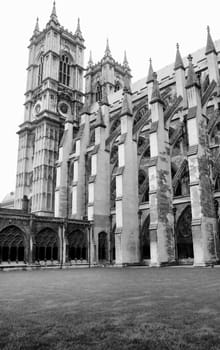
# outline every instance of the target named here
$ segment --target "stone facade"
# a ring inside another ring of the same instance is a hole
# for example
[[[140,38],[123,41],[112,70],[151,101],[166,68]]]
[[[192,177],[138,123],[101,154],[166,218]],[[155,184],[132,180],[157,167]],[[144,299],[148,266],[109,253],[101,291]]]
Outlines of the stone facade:
[[[220,80],[219,75],[220,53],[220,40],[214,43],[208,27],[206,47],[182,59],[178,44],[174,63],[155,73],[151,59],[147,77],[131,85],[131,71],[125,54],[123,64],[117,63],[112,56],[108,41],[102,60],[94,65],[90,54],[88,66],[84,69],[83,53],[85,48],[79,22],[75,34],[70,33],[59,24],[54,5],[50,19],[44,30],[40,31],[37,22],[29,47],[29,60],[24,122],[20,127],[15,205],[17,211],[13,213],[13,220],[20,220],[15,215],[23,215],[21,209],[25,199],[29,209],[21,221],[28,222],[27,228],[21,227],[14,221],[12,225],[2,227],[0,231],[0,244],[4,250],[4,259],[13,245],[4,238],[18,229],[27,234],[24,257],[31,263],[43,260],[56,260],[62,263],[84,260],[94,265],[110,263],[120,266],[128,264],[147,264],[151,266],[160,266],[166,264],[187,263],[202,266],[219,262],[220,253],[219,243],[220,165]],[[84,225],[84,231],[79,229],[73,236],[71,225]],[[13,257],[22,253],[13,248]],[[83,89],[83,74],[85,70],[85,93]],[[49,230],[57,231],[56,239]],[[47,252],[46,237],[50,243]],[[45,221],[45,233],[42,225]]]

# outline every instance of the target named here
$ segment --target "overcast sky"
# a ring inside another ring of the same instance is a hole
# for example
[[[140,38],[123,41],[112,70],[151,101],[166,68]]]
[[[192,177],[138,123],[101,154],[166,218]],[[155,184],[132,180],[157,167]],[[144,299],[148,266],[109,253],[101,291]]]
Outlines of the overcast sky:
[[[77,24],[77,16],[81,21],[81,28],[85,41],[86,50],[85,57],[85,66],[88,60],[89,50],[92,50],[94,63],[101,59],[104,53],[107,38],[108,36],[111,51],[113,56],[118,62],[122,62],[125,48],[133,76],[133,82],[147,75],[149,57],[152,58],[154,71],[173,62],[175,58],[176,45],[179,41],[182,57],[204,46],[206,42],[206,25],[210,25],[213,40],[220,39],[220,24],[219,20],[220,6],[219,0],[187,0],[183,1],[173,0],[159,0],[155,1],[141,0],[113,0],[109,1],[103,0],[56,0],[57,15],[61,25],[74,32]],[[14,191],[15,185],[18,137],[16,133],[23,120],[23,109],[28,53],[27,47],[35,25],[36,17],[39,17],[40,30],[44,28],[51,13],[53,0],[0,0],[0,41],[1,45],[0,66],[1,73],[0,77],[1,101],[0,156],[1,167],[0,178],[0,202],[9,191]]]

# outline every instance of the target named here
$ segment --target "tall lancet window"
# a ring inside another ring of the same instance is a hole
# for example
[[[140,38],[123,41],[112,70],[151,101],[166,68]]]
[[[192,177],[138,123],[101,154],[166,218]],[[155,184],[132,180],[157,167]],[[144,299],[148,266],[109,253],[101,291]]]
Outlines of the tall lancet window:
[[[102,88],[99,82],[97,83],[96,94],[96,101],[101,101],[102,97]]]
[[[38,84],[39,86],[42,82],[43,78],[43,56],[40,57],[40,62],[38,68]]]
[[[69,60],[68,56],[64,55],[63,54],[60,61],[59,74],[59,82],[67,86],[69,86],[70,80],[70,67]]]

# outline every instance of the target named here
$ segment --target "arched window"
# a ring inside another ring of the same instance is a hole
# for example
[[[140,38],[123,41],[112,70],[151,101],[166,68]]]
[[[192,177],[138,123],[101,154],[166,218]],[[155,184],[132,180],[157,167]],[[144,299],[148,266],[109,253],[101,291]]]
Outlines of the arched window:
[[[97,83],[96,94],[96,101],[101,101],[102,97],[102,88],[99,82]]]
[[[115,85],[115,89],[114,90],[115,92],[119,90],[120,90],[121,86],[120,88],[120,84],[118,80]]]
[[[218,123],[217,123],[212,133],[210,140],[211,145],[219,145],[220,143],[220,122]]]
[[[42,82],[43,78],[43,56],[40,57],[40,62],[38,68],[38,84],[39,86]]]
[[[69,60],[68,56],[64,55],[63,54],[60,61],[59,72],[59,82],[65,85],[69,86],[70,80],[70,67]]]

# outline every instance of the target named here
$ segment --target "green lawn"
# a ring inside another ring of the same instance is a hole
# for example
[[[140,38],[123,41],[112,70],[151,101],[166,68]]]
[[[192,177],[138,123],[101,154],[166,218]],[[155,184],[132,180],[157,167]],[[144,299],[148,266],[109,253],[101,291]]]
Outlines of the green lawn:
[[[7,350],[64,349],[85,350],[126,350],[163,350],[194,349],[209,350],[220,349],[220,268],[125,268],[124,269],[110,268],[29,271],[0,272],[0,350]]]

